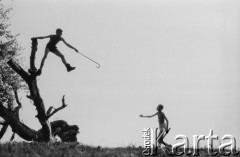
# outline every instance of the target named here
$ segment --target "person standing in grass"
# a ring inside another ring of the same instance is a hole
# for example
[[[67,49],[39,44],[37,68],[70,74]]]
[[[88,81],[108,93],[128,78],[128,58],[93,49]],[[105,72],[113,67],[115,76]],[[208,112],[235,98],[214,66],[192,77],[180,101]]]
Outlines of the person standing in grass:
[[[140,117],[150,118],[156,116],[157,114],[158,118],[159,126],[160,131],[157,138],[160,145],[161,143],[164,144],[166,146],[172,146],[168,144],[163,141],[163,135],[162,137],[164,130],[167,134],[169,130],[168,128],[169,124],[169,122],[167,118],[163,112],[162,113],[163,107],[162,103],[161,105],[160,103],[157,108],[157,112],[155,114],[148,116],[143,116],[141,113]],[[165,122],[166,120],[166,124]]]
[[[41,39],[50,38],[50,39],[45,49],[45,53],[42,59],[40,67],[37,71],[37,69],[33,69],[35,70],[30,72],[37,74],[35,75],[41,75],[43,66],[48,54],[50,51],[59,57],[60,57],[63,63],[66,67],[68,72],[69,72],[75,69],[75,67],[71,67],[71,65],[67,63],[63,54],[58,50],[56,46],[59,41],[63,41],[63,43],[67,45],[70,48],[78,52],[78,50],[66,42],[61,36],[63,31],[61,29],[57,29],[55,35],[51,35],[40,37],[36,37],[32,38],[32,40]]]

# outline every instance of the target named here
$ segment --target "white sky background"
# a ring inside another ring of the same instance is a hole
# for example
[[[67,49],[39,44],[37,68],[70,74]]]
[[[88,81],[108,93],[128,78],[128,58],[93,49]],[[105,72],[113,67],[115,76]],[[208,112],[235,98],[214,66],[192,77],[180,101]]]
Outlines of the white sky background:
[[[58,43],[58,49],[63,53],[70,64],[76,66],[76,70],[68,73],[59,58],[50,53],[44,66],[42,75],[38,78],[40,91],[47,109],[49,106],[60,107],[62,98],[65,93],[68,107],[53,116],[50,120],[63,119],[70,124],[76,124],[80,127],[79,142],[90,145],[111,146],[143,145],[142,132],[143,128],[147,127],[158,128],[157,117],[149,119],[140,118],[139,114],[149,115],[154,114],[159,103],[164,105],[164,111],[170,122],[171,131],[165,141],[175,144],[174,137],[179,134],[188,135],[190,142],[194,134],[208,135],[211,128],[221,139],[224,134],[231,134],[235,137],[240,148],[239,106],[240,82],[239,61],[240,55],[239,51],[240,33],[240,2],[236,0],[194,0],[134,0],[130,1],[110,0],[101,1],[97,0],[23,0],[19,1],[15,0],[13,4],[13,12],[11,20],[13,33],[20,33],[18,40],[25,49],[22,55],[26,57],[27,68],[31,49],[31,37],[43,36],[55,33],[56,28],[62,28],[64,39],[80,51],[101,64],[101,68],[97,69],[95,64],[70,49],[62,43]],[[22,95],[23,108],[21,115],[22,120],[35,129],[39,129],[40,125],[35,117],[36,113],[32,104]],[[38,40],[38,50],[36,58],[36,65],[39,66],[48,39]]]

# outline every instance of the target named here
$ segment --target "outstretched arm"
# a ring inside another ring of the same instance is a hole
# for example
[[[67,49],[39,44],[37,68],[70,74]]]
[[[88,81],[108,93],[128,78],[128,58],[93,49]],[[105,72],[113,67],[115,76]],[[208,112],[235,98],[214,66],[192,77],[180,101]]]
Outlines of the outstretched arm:
[[[143,116],[141,113],[140,117],[150,118],[155,116],[159,113],[158,112],[154,114],[149,116]]]
[[[50,38],[51,35],[47,35],[49,36],[36,37],[31,38],[33,39],[41,39]]]
[[[71,48],[77,52],[78,52],[78,50],[69,44],[62,38],[62,41],[70,48]]]

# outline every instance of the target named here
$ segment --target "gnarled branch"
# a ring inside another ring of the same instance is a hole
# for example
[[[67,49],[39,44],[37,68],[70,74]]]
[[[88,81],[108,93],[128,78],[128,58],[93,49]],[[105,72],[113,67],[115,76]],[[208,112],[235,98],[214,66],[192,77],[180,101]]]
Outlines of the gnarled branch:
[[[37,49],[37,45],[38,45],[37,39],[33,39],[32,37],[32,49],[30,59],[30,70],[32,71],[36,71],[35,62],[35,57]]]
[[[13,141],[15,137],[15,133],[13,133],[10,139],[10,143],[11,142]]]
[[[21,107],[22,109],[22,105],[20,101],[18,96],[17,89],[14,89],[14,91],[15,99],[18,105],[14,110],[14,112],[17,116],[19,119],[19,111]]]
[[[14,61],[11,59],[7,62],[10,67],[16,72],[28,83],[29,83],[30,79],[30,75],[20,66]]]
[[[36,77],[37,77],[34,73],[28,74],[24,69],[11,59],[7,62],[10,67],[21,76],[28,85],[30,92],[31,97],[33,101],[33,105],[36,106],[37,114],[38,112],[37,117],[42,127],[42,132],[40,133],[38,133],[38,137],[36,138],[35,136],[35,140],[36,139],[43,141],[50,141],[51,139],[51,129],[50,124],[47,118],[45,108],[44,103],[40,95],[37,83]],[[35,54],[37,50],[37,42],[38,41],[34,40],[32,42],[32,55],[30,58],[30,71],[33,70],[34,70],[34,64]],[[7,118],[9,118],[8,121],[12,128],[13,128],[14,122],[15,120],[19,121],[17,115],[13,116],[8,116],[6,113],[2,113]],[[20,125],[17,127],[22,127],[22,130],[25,130],[25,132],[21,132],[19,133],[24,133],[24,137],[27,131],[32,131],[32,135],[36,133],[26,126],[24,124],[18,123]],[[16,129],[15,131],[16,126],[14,126],[13,132],[15,132],[19,135],[20,134],[16,132],[19,131]],[[0,104],[0,108],[1,110],[1,106]],[[18,110],[19,106],[18,108],[15,110]]]
[[[21,107],[22,109],[22,105],[20,101],[18,96],[17,89],[14,89],[14,93],[16,102],[17,102],[18,106],[13,110],[19,121],[20,118],[19,117],[19,111]],[[14,131],[10,139],[11,143],[14,139],[15,137],[15,132]]]
[[[62,106],[53,110],[53,111],[51,112],[52,108],[54,108],[52,106],[48,109],[47,113],[49,113],[49,114],[47,114],[47,119],[49,119],[51,116],[53,116],[55,113],[63,109],[63,108],[65,108],[67,105],[65,104],[65,95],[63,96],[63,98],[62,98]],[[50,113],[51,112],[51,113]]]
[[[0,121],[0,125],[2,125],[2,127],[0,131],[0,139],[2,139],[3,135],[6,133],[8,126],[9,125],[7,121],[6,120],[4,121]],[[0,103],[0,116],[2,117],[4,116],[1,116],[2,110],[7,110],[7,108],[6,107],[1,104],[3,103]]]
[[[20,121],[18,117],[11,111],[6,108],[1,102],[0,105],[0,115],[11,127],[13,132],[17,133],[19,136],[26,140],[30,141],[34,140],[35,141],[41,140],[41,138],[42,138],[40,133],[30,128],[21,122]]]
[[[8,123],[4,123],[0,131],[0,139],[1,139],[7,130],[9,124]]]

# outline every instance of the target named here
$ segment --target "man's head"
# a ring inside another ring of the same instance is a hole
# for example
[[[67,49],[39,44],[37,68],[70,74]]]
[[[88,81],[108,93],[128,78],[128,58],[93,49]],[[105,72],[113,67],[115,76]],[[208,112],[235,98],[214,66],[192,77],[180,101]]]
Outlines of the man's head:
[[[61,36],[63,31],[63,30],[59,28],[56,30],[56,34],[59,36]]]
[[[163,105],[161,104],[159,104],[157,108],[158,111],[161,111],[163,109]]]

